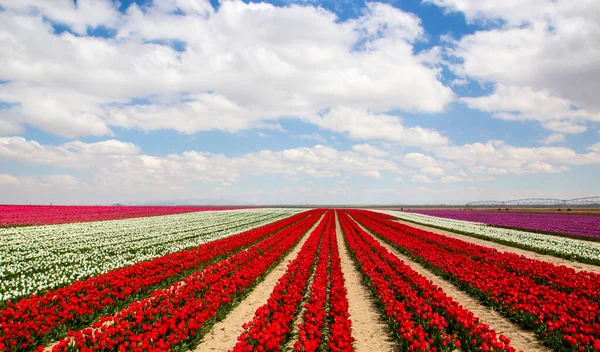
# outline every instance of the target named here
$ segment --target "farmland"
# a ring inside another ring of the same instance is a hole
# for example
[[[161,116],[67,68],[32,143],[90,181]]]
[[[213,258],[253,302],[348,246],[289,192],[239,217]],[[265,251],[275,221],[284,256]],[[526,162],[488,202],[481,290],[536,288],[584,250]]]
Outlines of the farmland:
[[[235,207],[210,207],[188,206],[130,206],[126,207],[122,206],[28,206],[0,205],[0,226],[42,225],[94,221],[122,219],[195,212],[207,210],[216,210],[235,209]]]
[[[567,216],[562,214],[518,213],[482,211],[442,210],[415,210],[410,212],[421,214],[451,219],[468,221],[473,222],[484,223],[488,225],[548,233],[567,235],[582,238],[600,239],[600,216],[589,216],[577,215]]]
[[[249,209],[129,209],[123,206],[119,216],[100,214],[81,215],[93,210],[74,207],[47,211],[64,213],[58,223],[55,216],[37,217],[36,225],[0,228],[0,351],[452,351],[600,351],[600,242],[549,234],[576,228],[576,223],[545,223],[547,233],[520,230],[495,227],[482,222],[409,212],[357,209],[291,209],[275,208]],[[592,224],[580,230],[590,235],[598,231]],[[11,218],[28,218],[11,208]]]

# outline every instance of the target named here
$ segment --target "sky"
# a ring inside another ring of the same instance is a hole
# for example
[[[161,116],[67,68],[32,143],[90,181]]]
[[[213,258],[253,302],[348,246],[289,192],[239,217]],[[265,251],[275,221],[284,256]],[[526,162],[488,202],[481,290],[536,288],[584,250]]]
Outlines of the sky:
[[[502,0],[395,0],[380,2],[353,0],[276,0],[271,2],[199,0],[0,0],[0,204],[135,204],[153,201],[214,200],[258,204],[461,204],[471,201],[542,197],[565,199],[600,195],[600,2],[596,0]]]

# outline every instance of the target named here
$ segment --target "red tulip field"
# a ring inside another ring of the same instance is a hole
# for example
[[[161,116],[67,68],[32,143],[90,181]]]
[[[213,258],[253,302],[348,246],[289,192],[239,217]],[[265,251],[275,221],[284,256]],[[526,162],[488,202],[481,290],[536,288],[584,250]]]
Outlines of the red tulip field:
[[[5,212],[5,224],[19,225],[0,228],[0,351],[458,351],[600,351],[600,266],[585,257],[596,255],[596,242],[573,239],[555,252],[536,250],[507,241],[489,240],[474,233],[447,230],[403,220],[396,212],[359,209],[295,209],[291,208],[225,209],[146,207],[135,210],[96,207],[40,210],[23,207]],[[548,240],[547,246],[566,237],[530,233]],[[519,238],[529,238],[529,232],[522,232]],[[567,255],[573,247],[579,255]]]

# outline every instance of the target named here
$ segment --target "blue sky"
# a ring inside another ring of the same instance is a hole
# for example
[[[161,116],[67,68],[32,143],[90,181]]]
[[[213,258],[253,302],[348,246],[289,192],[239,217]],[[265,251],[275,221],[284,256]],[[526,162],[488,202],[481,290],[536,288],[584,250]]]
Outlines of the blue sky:
[[[175,201],[185,199],[218,199],[257,204],[361,204],[462,203],[475,200],[538,197],[572,198],[600,194],[600,104],[595,95],[600,83],[600,24],[598,3],[537,0],[522,4],[489,0],[305,1],[244,2],[240,1],[172,0],[121,1],[101,0],[62,0],[51,6],[40,0],[0,0],[0,191],[3,203],[106,204],[120,202]]]

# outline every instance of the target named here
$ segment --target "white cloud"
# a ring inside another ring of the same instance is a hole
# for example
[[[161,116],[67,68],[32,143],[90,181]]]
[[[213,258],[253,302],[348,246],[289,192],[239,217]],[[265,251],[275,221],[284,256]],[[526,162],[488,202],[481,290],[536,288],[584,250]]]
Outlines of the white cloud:
[[[432,179],[425,175],[423,175],[417,174],[419,175],[414,175],[410,178],[413,182],[424,183],[432,183],[436,182],[432,180]]]
[[[369,144],[361,144],[357,145],[353,145],[351,149],[356,152],[370,156],[377,157],[384,157],[389,155],[390,154],[386,151],[382,150]]]
[[[419,173],[426,175],[435,177],[439,177],[456,168],[456,166],[454,163],[444,160],[440,160],[435,158],[431,156],[420,153],[408,153],[399,160],[404,164],[410,167],[419,169]]]
[[[561,133],[552,133],[545,138],[540,141],[543,144],[548,144],[546,145],[558,143],[565,141],[565,135]]]
[[[409,153],[404,156],[403,162],[408,165],[415,167],[421,168],[430,167],[434,167],[438,165],[438,161],[431,156],[420,153]]]
[[[516,87],[497,84],[492,95],[474,98],[466,97],[459,99],[473,109],[477,109],[494,113],[495,117],[507,120],[539,120],[545,128],[553,131],[565,133],[580,133],[588,129],[582,123],[589,121],[600,122],[600,112],[592,113],[582,109],[573,108],[571,102],[565,99],[554,96],[549,90],[535,90],[529,87]]]
[[[363,176],[372,178],[377,179],[381,179],[382,177],[382,176],[379,171],[375,170],[366,170],[368,171],[359,172],[359,174]]]
[[[244,179],[255,176],[278,175],[294,184],[309,185],[312,178],[343,185],[346,195],[356,194],[356,190],[348,183],[355,176],[372,178],[374,183],[391,173],[390,181],[402,183],[403,179],[394,175],[402,173],[409,174],[411,182],[441,185],[491,180],[490,175],[500,174],[543,173],[564,172],[571,165],[600,164],[600,143],[589,146],[587,153],[579,154],[568,148],[558,147],[525,148],[506,145],[499,141],[458,146],[443,146],[433,150],[435,157],[417,153],[409,153],[399,159],[411,169],[407,172],[394,162],[384,157],[373,157],[353,150],[343,151],[321,145],[275,151],[267,150],[230,157],[219,154],[195,151],[158,156],[145,154],[134,144],[113,140],[90,143],[74,141],[55,146],[45,145],[19,137],[0,137],[0,162],[5,160],[77,170],[77,177],[67,174],[33,177],[18,177],[7,174],[0,174],[0,183],[5,199],[21,202],[32,199],[36,202],[48,202],[79,203],[83,200],[111,202],[136,199],[189,197],[190,192],[213,194],[215,186],[238,199],[263,203],[271,199],[282,199],[255,189],[245,191]],[[311,192],[297,197],[301,199],[316,194]],[[354,202],[365,198],[342,198]],[[214,197],[223,198],[223,194],[215,193]],[[229,187],[236,187],[236,191],[228,191]],[[261,192],[260,198],[253,191]]]
[[[424,34],[420,19],[413,14],[404,12],[388,4],[373,2],[367,2],[365,12],[366,16],[363,16],[356,20],[355,28],[359,31],[364,33],[365,37],[375,39],[382,36],[405,40],[411,42],[421,38]]]
[[[108,0],[80,0],[76,1],[68,0],[56,0],[52,1],[40,0],[1,0],[0,5],[5,9],[16,11],[20,13],[40,13],[55,22],[66,25],[79,34],[85,34],[88,28],[94,28],[101,25],[111,27],[116,26],[119,16],[118,11],[115,6],[115,2]]]
[[[596,143],[587,148],[589,150],[594,153],[600,153],[600,142],[599,142],[597,143]]]
[[[457,74],[483,82],[490,82],[503,84],[509,87],[519,87],[561,98],[570,103],[593,113],[600,112],[600,104],[595,93],[599,89],[600,75],[600,13],[600,1],[538,0],[530,1],[460,0],[429,0],[452,11],[462,11],[470,20],[499,21],[498,25],[461,38],[450,47],[449,54],[459,60],[452,67]]]
[[[377,114],[367,111],[341,107],[336,107],[320,115],[316,115],[310,118],[309,121],[324,129],[340,133],[346,133],[350,138],[366,140],[384,140],[397,142],[399,144],[409,146],[435,146],[448,144],[448,138],[442,135],[438,131],[417,127],[403,127],[401,118],[395,116],[384,114]]]
[[[81,181],[73,176],[68,174],[57,174],[34,177],[27,176],[21,177],[17,177],[6,174],[0,174],[0,185],[19,186],[22,188],[34,188],[38,189],[42,188],[59,187],[63,189],[77,189],[86,188],[90,187],[86,183]]]
[[[518,24],[542,16],[546,13],[551,10],[551,0],[532,0],[525,2],[514,0],[501,1],[487,0],[425,0],[422,2],[431,3],[446,8],[448,11],[464,13],[468,21],[472,22],[482,20],[492,21],[502,19],[509,21],[512,24]]]
[[[55,166],[92,172],[97,183],[126,185],[139,189],[150,189],[161,186],[183,185],[191,181],[197,181],[230,184],[236,182],[242,175],[262,175],[269,174],[290,177],[307,176],[321,178],[358,175],[381,179],[380,171],[399,172],[400,168],[392,161],[360,154],[352,151],[343,151],[320,145],[309,148],[295,148],[278,151],[264,150],[235,157],[229,157],[219,154],[191,151],[163,156],[152,156],[143,154],[139,147],[132,144],[113,140],[91,143],[75,141],[56,146],[45,145],[19,137],[0,138],[0,160],[5,159],[26,163]]]
[[[591,152],[584,154],[579,154],[571,149],[564,147],[518,147],[502,144],[497,141],[495,142],[466,144],[461,146],[444,146],[433,151],[440,158],[445,159],[464,166],[474,173],[479,174],[501,174],[544,173],[563,172],[568,170],[568,165],[600,164],[600,154],[593,145],[588,148]]]
[[[455,79],[451,81],[450,85],[454,87],[458,87],[467,85],[468,83],[469,82],[465,79],[464,78],[460,79]]]
[[[440,182],[443,183],[447,183],[466,182],[471,182],[474,180],[471,178],[463,177],[455,175],[447,175],[449,176],[444,176],[440,178]]]
[[[23,129],[21,125],[13,121],[2,119],[0,117],[0,136],[7,135],[12,135],[17,134],[23,132]]]
[[[439,112],[455,98],[452,90],[441,83],[439,77],[440,68],[427,64],[413,52],[413,42],[424,39],[424,31],[417,17],[386,4],[370,3],[357,19],[341,21],[332,13],[315,6],[277,7],[267,3],[222,2],[216,11],[208,1],[160,0],[142,8],[133,4],[121,15],[110,0],[61,1],[52,5],[43,1],[0,0],[5,11],[0,12],[0,80],[10,81],[0,89],[0,100],[16,104],[10,109],[0,113],[0,118],[13,123],[12,132],[27,124],[64,137],[111,135],[112,126],[140,130],[173,129],[182,133],[192,133],[214,129],[232,132],[253,128],[262,123],[286,117],[298,117],[308,119],[327,108],[338,108],[382,112],[397,109],[421,112]],[[388,118],[377,117],[381,124],[394,127],[395,135],[367,132],[348,131],[351,137],[405,140],[409,143],[445,144],[445,138],[434,131],[417,128],[404,128]],[[44,19],[67,25],[80,34],[100,25],[116,30],[116,38],[76,36],[64,31],[58,36]],[[166,44],[174,41],[183,43],[186,51],[178,52]]]
[[[14,185],[19,184],[19,179],[16,177],[6,174],[0,174],[0,185]]]
[[[432,176],[441,176],[445,174],[445,172],[442,168],[438,167],[426,167],[421,169],[421,172],[424,174]]]
[[[33,86],[23,83],[7,83],[0,86],[0,101],[16,104],[0,112],[0,116],[4,116],[12,125],[22,129],[24,124],[28,124],[58,135],[66,137],[75,137],[79,135],[91,135],[95,136],[112,135],[111,131],[103,119],[103,110],[97,106],[101,101],[89,95],[82,94],[76,91],[59,89],[55,90],[49,87]]]
[[[108,166],[108,165],[119,161],[128,156],[137,155],[140,151],[138,147],[131,143],[114,140],[109,140],[93,143],[85,143],[78,141],[67,142],[59,146],[42,145],[35,141],[29,141],[22,137],[2,137],[0,140],[0,158],[5,158],[25,163],[39,164],[44,165],[52,165],[70,168],[84,168]]]
[[[312,133],[310,134],[302,134],[295,136],[297,138],[309,140],[311,140],[324,144],[327,142],[325,138],[322,136],[316,133]]]

